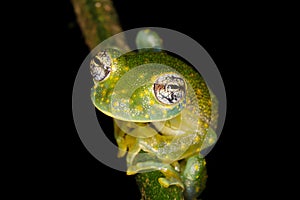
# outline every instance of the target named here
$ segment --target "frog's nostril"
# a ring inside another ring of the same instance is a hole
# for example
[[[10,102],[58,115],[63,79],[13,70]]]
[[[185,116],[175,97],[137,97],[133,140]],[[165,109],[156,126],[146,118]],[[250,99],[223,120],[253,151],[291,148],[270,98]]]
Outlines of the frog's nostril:
[[[102,81],[109,77],[111,70],[111,59],[107,52],[105,51],[100,51],[90,62],[90,72],[92,76],[95,81]]]

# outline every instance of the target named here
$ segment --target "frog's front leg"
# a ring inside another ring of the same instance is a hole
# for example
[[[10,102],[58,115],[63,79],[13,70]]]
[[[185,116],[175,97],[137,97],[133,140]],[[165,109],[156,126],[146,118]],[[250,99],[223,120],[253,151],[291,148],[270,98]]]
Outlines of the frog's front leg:
[[[177,162],[169,163],[164,162],[156,156],[156,151],[153,143],[148,143],[151,141],[160,143],[159,136],[153,136],[154,132],[154,129],[146,125],[137,127],[136,123],[117,120],[115,120],[115,124],[114,128],[116,141],[119,147],[119,157],[123,156],[127,153],[126,161],[128,166],[127,173],[129,175],[157,170],[163,173],[165,177],[158,179],[159,183],[164,187],[168,187],[171,185],[176,185],[184,189],[184,186],[181,180],[179,172],[179,166]],[[147,149],[145,146],[146,140],[149,146]]]
[[[136,145],[137,143],[136,138],[129,135],[126,133],[130,132],[131,128],[132,127],[128,126],[127,122],[118,120],[114,120],[114,136],[116,140],[119,149],[118,156],[119,157],[123,157],[128,152],[137,152],[136,154],[138,153],[139,149],[136,149],[137,145]]]
[[[129,166],[133,165],[133,163],[137,155],[142,149],[141,144],[140,146],[140,141],[144,139],[144,138],[148,138],[153,136],[157,134],[157,132],[146,123],[139,123],[124,121],[114,119],[114,130],[115,138],[117,142],[119,149],[118,157],[123,157],[127,152],[126,162],[127,160],[127,165]]]

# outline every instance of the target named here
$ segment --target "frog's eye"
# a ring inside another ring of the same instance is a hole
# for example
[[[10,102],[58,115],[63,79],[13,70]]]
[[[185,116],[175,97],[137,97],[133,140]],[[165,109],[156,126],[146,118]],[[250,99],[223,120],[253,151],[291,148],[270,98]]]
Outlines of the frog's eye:
[[[95,81],[102,81],[108,77],[109,77],[111,70],[111,59],[107,52],[108,51],[100,51],[90,62],[90,72],[92,76]]]
[[[186,92],[185,81],[181,77],[175,74],[167,74],[162,76],[158,77],[154,84],[153,88],[155,96],[159,102],[169,105],[174,104],[178,102],[185,97],[185,90]]]

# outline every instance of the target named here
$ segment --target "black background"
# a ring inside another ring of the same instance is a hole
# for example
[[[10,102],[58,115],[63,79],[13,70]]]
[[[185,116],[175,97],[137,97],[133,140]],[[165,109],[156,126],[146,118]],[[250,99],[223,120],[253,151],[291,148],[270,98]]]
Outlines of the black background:
[[[37,68],[32,68],[36,81],[29,87],[37,97],[28,98],[41,113],[38,117],[27,124],[33,124],[38,134],[35,138],[30,152],[24,158],[30,165],[19,173],[26,176],[21,178],[22,187],[29,185],[31,189],[24,191],[35,194],[37,190],[44,196],[72,198],[77,197],[85,199],[139,199],[139,192],[133,176],[128,176],[123,172],[116,171],[104,165],[94,158],[85,148],[79,138],[73,122],[71,101],[73,84],[79,67],[89,52],[76,21],[72,5],[68,0],[44,3],[34,10],[39,12],[33,12],[30,19],[34,21],[33,27],[29,24],[19,30],[33,29],[28,38],[24,32],[22,40],[26,43],[21,47],[29,52],[27,59],[33,64],[38,63]],[[262,176],[255,173],[258,169],[264,171],[263,167],[256,159],[259,146],[253,144],[253,134],[259,132],[257,119],[253,120],[251,114],[262,114],[256,106],[261,99],[256,98],[256,87],[259,81],[259,76],[255,73],[257,69],[251,58],[259,56],[256,51],[249,54],[249,49],[256,45],[250,38],[255,38],[260,29],[253,20],[253,9],[243,5],[236,10],[235,5],[211,3],[211,4],[192,1],[166,1],[164,5],[161,0],[143,1],[115,0],[115,5],[119,14],[121,25],[124,30],[147,26],[163,27],[179,31],[195,39],[210,55],[218,67],[224,82],[227,95],[227,115],[224,128],[219,140],[207,157],[208,178],[207,187],[201,196],[203,200],[230,199],[244,199],[244,197],[256,197],[259,189],[258,184],[262,185]],[[33,43],[36,45],[34,51],[27,50]],[[34,106],[25,106],[30,112]],[[34,185],[27,184],[31,178]],[[26,115],[20,115],[25,121]],[[43,89],[38,89],[41,84]]]
[[[298,186],[289,178],[296,178],[293,168],[297,155],[289,158],[290,153],[297,152],[297,145],[290,145],[296,141],[297,124],[293,120],[298,119],[288,112],[296,113],[296,96],[298,90],[291,90],[292,86],[297,86],[297,77],[293,79],[292,69],[296,69],[297,64],[289,62],[291,58],[297,58],[297,40],[292,37],[296,32],[298,13],[295,6],[289,3],[275,2],[228,2],[183,0],[153,0],[149,1],[133,0],[114,0],[115,4],[120,16],[121,24],[124,30],[133,28],[150,26],[163,27],[179,31],[193,38],[203,46],[215,62],[223,78],[227,96],[227,115],[224,129],[218,142],[206,158],[209,176],[207,186],[202,196],[203,200],[220,199],[255,199],[283,194],[285,200],[294,191],[290,185]],[[16,1],[3,1],[1,16],[1,53],[2,63],[1,67],[2,83],[1,92],[2,108],[1,113],[3,117],[1,147],[5,147],[2,154],[6,160],[2,161],[4,190],[11,198],[15,196],[42,199],[46,198],[119,199],[139,199],[139,194],[133,178],[103,165],[89,154],[80,140],[74,125],[72,113],[72,90],[77,71],[85,57],[89,52],[75,19],[72,6],[69,0],[45,1]]]
[[[202,196],[203,200],[220,199],[239,199],[236,190],[249,191],[252,189],[243,186],[248,177],[247,172],[243,170],[244,165],[249,165],[241,159],[244,155],[240,153],[239,147],[247,137],[246,133],[242,136],[234,121],[233,117],[238,101],[233,98],[235,86],[237,79],[233,77],[240,72],[244,71],[231,64],[240,60],[235,58],[235,43],[231,40],[235,39],[236,29],[232,30],[232,28],[240,23],[232,20],[231,16],[226,13],[218,13],[214,5],[196,4],[192,1],[188,1],[184,3],[174,2],[168,5],[161,4],[161,1],[136,2],[132,1],[115,1],[115,5],[119,14],[121,25],[124,30],[140,27],[154,26],[159,27],[163,27],[179,31],[193,38],[201,44],[210,55],[218,67],[223,78],[228,98],[228,107],[226,123],[220,138],[214,148],[207,157],[208,178],[207,187]],[[104,195],[108,195],[107,199],[139,199],[139,191],[132,176],[127,176],[122,172],[116,171],[104,165],[98,161],[89,154],[81,142],[71,121],[70,128],[63,132],[65,136],[61,147],[56,156],[59,157],[56,169],[59,175],[57,178],[58,186],[53,188],[53,194],[59,191],[64,194],[74,196],[78,194],[83,195],[91,195],[97,198],[102,199]],[[73,80],[75,79],[76,73],[82,61],[89,52],[75,19],[72,6],[68,1],[57,5],[61,7],[63,14],[61,19],[62,25],[62,31],[57,35],[62,38],[58,47],[60,53],[62,53],[63,71],[69,72],[68,77],[65,81],[66,90],[69,95],[67,100],[71,104],[71,96]],[[70,117],[72,117],[69,103]]]

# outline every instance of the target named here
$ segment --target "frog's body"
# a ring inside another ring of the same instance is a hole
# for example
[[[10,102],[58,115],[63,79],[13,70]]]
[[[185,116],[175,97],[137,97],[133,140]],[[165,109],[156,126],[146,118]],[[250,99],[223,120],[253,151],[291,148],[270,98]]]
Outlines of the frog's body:
[[[203,189],[197,181],[197,176],[192,179],[186,178],[192,174],[202,173],[205,164],[200,159],[200,151],[214,143],[217,139],[211,125],[216,124],[216,118],[214,114],[215,102],[203,78],[194,68],[182,61],[162,51],[148,51],[132,52],[119,56],[116,50],[107,50],[95,56],[97,61],[91,63],[91,70],[94,77],[99,67],[104,66],[100,63],[104,60],[109,67],[101,76],[101,80],[94,80],[95,84],[90,95],[94,104],[102,112],[114,118],[115,137],[120,150],[119,157],[123,156],[127,153],[128,174],[132,174],[159,170],[166,176],[158,180],[161,185],[165,187],[176,185],[185,188],[186,198],[191,199],[196,198]],[[185,168],[185,163],[193,163],[193,170]]]

